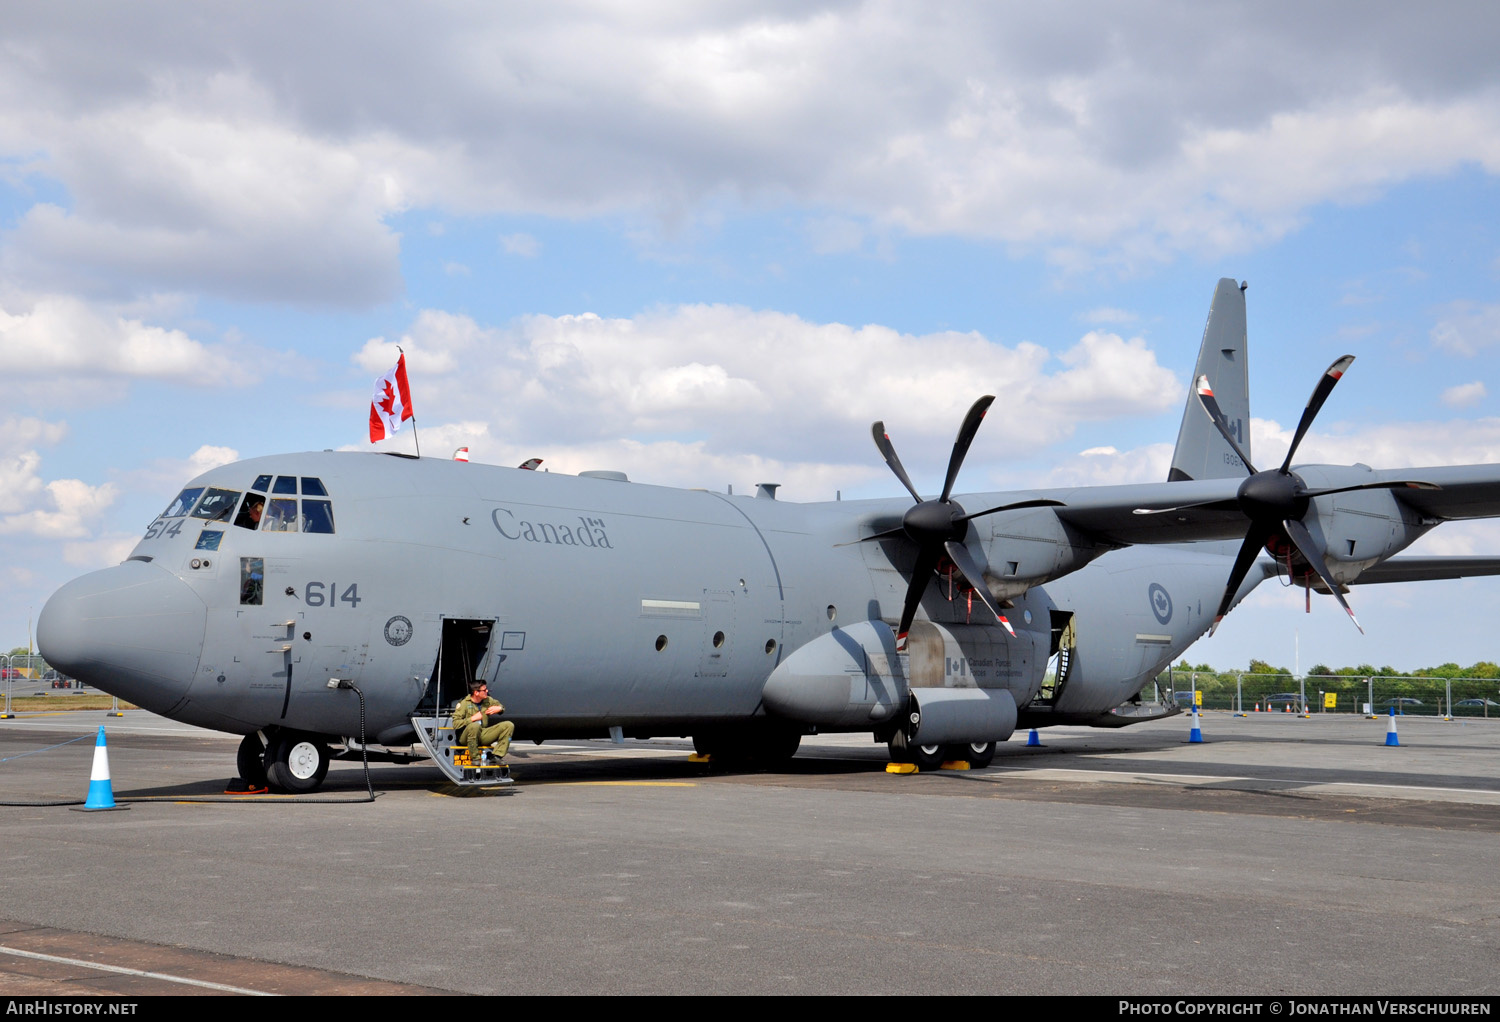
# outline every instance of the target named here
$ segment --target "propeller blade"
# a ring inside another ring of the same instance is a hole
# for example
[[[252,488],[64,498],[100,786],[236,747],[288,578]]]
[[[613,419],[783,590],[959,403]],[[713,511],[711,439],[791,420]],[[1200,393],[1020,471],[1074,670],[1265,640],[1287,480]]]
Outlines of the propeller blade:
[[[860,543],[890,539],[905,536],[904,527],[899,526],[857,540],[834,544],[834,548],[856,545]]]
[[[1421,490],[1440,490],[1441,486],[1429,482],[1410,480],[1368,483],[1339,487],[1302,491],[1304,495],[1310,498],[1358,490],[1381,489],[1394,489],[1409,488]]]
[[[1003,505],[958,517],[954,519],[955,524],[964,523],[976,518],[1004,511],[1035,507],[1052,506],[1065,506],[1064,502],[1051,499],[1033,499]]]
[[[1012,637],[1016,637],[1016,632],[1010,623],[994,604],[983,580],[983,571],[966,546],[956,541],[950,540],[945,542],[945,550],[964,580]]]
[[[1344,598],[1321,553],[1318,549],[1311,535],[1301,521],[1289,519],[1282,523],[1288,535],[1301,554],[1317,573],[1362,634],[1364,630],[1359,624],[1352,610]]]
[[[956,438],[948,466],[944,486],[938,501],[945,503],[948,501],[959,471],[976,433],[988,409],[995,399],[994,395],[985,395],[976,401],[967,413]]]
[[[1257,557],[1274,530],[1274,526],[1258,522],[1253,521],[1238,554],[1227,584],[1226,589],[1209,632],[1211,636],[1231,607],[1236,593]]]
[[[1198,378],[1196,392],[1202,406],[1212,422],[1241,461],[1249,473],[1253,475],[1256,471],[1248,458],[1239,446],[1229,428],[1227,421],[1213,393],[1206,374]]]
[[[940,559],[941,551],[934,547],[919,550],[906,595],[903,611],[896,637],[897,641],[896,646],[898,651],[905,651],[908,633],[917,608]]]
[[[922,503],[922,499],[915,489],[905,471],[884,428],[883,421],[876,421],[872,426],[872,433],[875,443],[883,458],[917,503]]]
[[[1319,411],[1336,385],[1355,359],[1353,355],[1346,355],[1334,362],[1319,380],[1305,408],[1284,461],[1279,471],[1283,474],[1287,474],[1293,457],[1298,447]]]

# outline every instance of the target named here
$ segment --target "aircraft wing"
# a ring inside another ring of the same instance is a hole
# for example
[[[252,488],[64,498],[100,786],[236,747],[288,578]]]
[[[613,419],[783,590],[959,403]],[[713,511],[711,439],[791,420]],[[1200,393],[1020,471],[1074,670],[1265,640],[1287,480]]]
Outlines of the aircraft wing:
[[[1375,476],[1393,479],[1414,479],[1436,483],[1441,489],[1433,490],[1402,489],[1393,491],[1399,500],[1426,515],[1445,520],[1456,520],[1500,516],[1500,464],[1479,464],[1474,465],[1385,470],[1377,472]]]
[[[1353,585],[1447,579],[1495,575],[1500,574],[1500,556],[1407,556],[1393,558],[1366,569],[1349,584]]]
[[[1232,478],[1083,488],[1044,494],[1062,501],[1064,506],[1055,509],[1058,518],[1102,541],[1123,545],[1234,539],[1243,538],[1248,523],[1235,498],[1241,480]]]

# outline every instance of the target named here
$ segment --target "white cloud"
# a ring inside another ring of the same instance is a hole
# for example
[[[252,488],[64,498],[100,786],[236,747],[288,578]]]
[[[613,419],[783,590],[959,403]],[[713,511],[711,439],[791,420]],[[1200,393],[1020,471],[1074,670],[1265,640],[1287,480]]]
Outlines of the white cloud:
[[[62,553],[64,562],[79,569],[88,570],[106,567],[123,562],[140,539],[139,534],[108,533],[93,539],[69,541],[63,544]]]
[[[1443,391],[1439,398],[1444,404],[1457,408],[1467,407],[1477,404],[1485,399],[1487,394],[1483,381],[1474,381],[1469,383],[1454,386]]]
[[[502,249],[506,254],[519,256],[525,258],[534,258],[539,252],[540,247],[536,238],[530,234],[522,233],[515,233],[502,236],[499,240]]]
[[[1468,301],[1455,301],[1445,306],[1443,315],[1430,331],[1431,340],[1437,346],[1461,355],[1474,356],[1482,349],[1500,342],[1500,304],[1479,304]]]
[[[1046,250],[1055,266],[1134,265],[1189,253],[1237,252],[1285,235],[1318,203],[1363,201],[1398,182],[1467,165],[1500,169],[1494,19],[1426,17],[1404,5],[1327,5],[1314,14],[1231,3],[1198,9],[1148,3],[1112,11],[979,5],[931,11],[874,3],[637,8],[558,3],[541,9],[435,8],[352,19],[342,7],[249,7],[232,19],[181,20],[168,6],[80,25],[61,8],[7,26],[11,52],[28,55],[0,67],[0,148],[9,178],[68,195],[67,205],[38,201],[5,236],[4,269],[34,289],[80,289],[121,298],[145,290],[199,289],[235,297],[370,305],[399,295],[399,240],[386,218],[417,206],[444,217],[501,212],[574,217],[643,212],[674,225],[726,208],[810,210],[814,247],[839,252],[892,229],[996,239]],[[536,240],[514,233],[501,242],[513,255],[535,255]]]
[[[1166,480],[1172,459],[1173,445],[1169,443],[1158,443],[1122,452],[1111,446],[1091,448],[1057,463],[1043,482],[1037,484],[1043,486],[1085,486],[1159,482]]]
[[[1082,321],[1087,323],[1117,325],[1128,325],[1137,321],[1139,317],[1134,313],[1126,310],[1110,307],[1100,307],[1081,314],[1078,318]]]
[[[179,330],[169,330],[103,312],[78,299],[65,296],[51,296],[38,300],[29,311],[10,313],[0,308],[0,371],[21,376],[63,378],[71,383],[81,378],[106,378],[159,379],[201,385],[242,382],[249,376],[246,370],[224,350],[207,347]]]
[[[627,319],[593,315],[524,317],[502,328],[485,327],[465,316],[425,309],[402,338],[419,422],[460,421],[486,424],[490,435],[525,445],[511,452],[524,457],[626,437],[638,444],[676,443],[669,460],[681,462],[685,451],[700,450],[706,466],[716,458],[760,457],[788,466],[811,456],[820,463],[858,466],[872,461],[868,424],[882,418],[910,465],[945,462],[957,426],[969,404],[986,391],[996,394],[980,458],[1033,449],[1069,436],[1079,421],[1154,415],[1181,402],[1182,386],[1141,340],[1092,331],[1060,356],[1055,368],[1047,351],[1035,344],[1000,345],[976,333],[903,334],[882,326],[811,322],[796,316],[716,304],[655,309]],[[360,369],[375,375],[395,363],[396,344],[376,337],[352,357]]]
[[[1409,422],[1389,422],[1344,434],[1308,433],[1298,449],[1296,463],[1352,464],[1358,462],[1382,468],[1395,468],[1500,462],[1500,417],[1469,420]],[[1275,467],[1283,459],[1295,427],[1284,427],[1274,421],[1251,418],[1252,451],[1258,468]],[[1265,452],[1274,452],[1274,459]]]

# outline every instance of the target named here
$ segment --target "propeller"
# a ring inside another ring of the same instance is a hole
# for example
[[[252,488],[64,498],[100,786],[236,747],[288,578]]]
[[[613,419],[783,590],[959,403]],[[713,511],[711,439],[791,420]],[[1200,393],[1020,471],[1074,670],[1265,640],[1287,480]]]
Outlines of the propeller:
[[[1222,436],[1240,458],[1250,475],[1239,487],[1234,502],[1207,501],[1165,509],[1136,509],[1136,514],[1150,514],[1192,507],[1238,507],[1251,522],[1235,561],[1209,634],[1213,634],[1232,604],[1235,595],[1261,550],[1271,543],[1273,553],[1284,552],[1289,560],[1293,548],[1321,579],[1362,634],[1363,630],[1343,595],[1322,554],[1303,521],[1313,498],[1364,489],[1439,489],[1434,483],[1411,480],[1400,480],[1311,489],[1289,468],[1297,449],[1326,400],[1355,358],[1347,354],[1333,363],[1320,378],[1304,410],[1282,465],[1275,470],[1257,471],[1236,442],[1205,375],[1199,377],[1195,389],[1201,405]]]
[[[862,539],[866,542],[904,537],[917,547],[916,563],[912,572],[897,633],[897,650],[905,650],[909,629],[929,581],[945,554],[952,563],[956,572],[1012,637],[1016,635],[1014,628],[996,606],[984,582],[983,568],[965,545],[971,520],[1002,511],[1044,506],[1061,506],[1062,502],[1049,499],[1026,500],[970,513],[950,497],[959,471],[986,412],[995,399],[991,394],[979,398],[967,412],[954,443],[941,493],[936,499],[924,500],[910,480],[881,421],[872,424],[872,436],[884,460],[916,502],[906,513],[900,526]]]

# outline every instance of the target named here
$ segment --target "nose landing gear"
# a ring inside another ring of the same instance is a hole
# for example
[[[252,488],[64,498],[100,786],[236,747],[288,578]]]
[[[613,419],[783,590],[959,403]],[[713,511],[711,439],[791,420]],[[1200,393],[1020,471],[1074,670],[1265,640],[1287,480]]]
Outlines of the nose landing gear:
[[[318,790],[326,777],[331,756],[327,744],[320,736],[294,731],[281,731],[268,736],[264,744],[260,733],[253,733],[242,739],[237,756],[237,766],[242,778],[254,789],[268,785],[284,793],[303,794]]]

